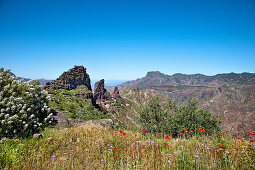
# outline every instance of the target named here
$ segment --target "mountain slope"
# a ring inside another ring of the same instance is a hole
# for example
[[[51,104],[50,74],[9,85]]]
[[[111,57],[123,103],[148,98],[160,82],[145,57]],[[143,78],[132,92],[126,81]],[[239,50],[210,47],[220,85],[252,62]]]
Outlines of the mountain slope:
[[[212,86],[233,85],[239,84],[248,85],[255,84],[255,73],[243,73],[239,74],[235,73],[219,74],[212,76],[208,76],[200,74],[190,74],[192,75],[183,74],[179,73],[171,75],[167,75],[159,72],[160,71],[155,71],[151,72],[148,72],[146,76],[142,78],[138,78],[137,80],[128,81],[119,85],[118,87],[121,88],[129,86],[137,86],[141,88],[145,88],[150,86],[169,85],[201,85]]]
[[[151,86],[144,90],[147,92],[150,92],[163,98],[170,98],[177,102],[178,105],[181,105],[187,102],[188,98],[193,97],[199,101],[200,107],[209,111],[214,115],[219,117],[222,121],[221,126],[231,131],[232,134],[244,136],[248,135],[247,133],[247,129],[255,127],[255,85],[243,85],[223,86],[219,87],[205,86],[192,86],[184,85],[182,86]]]

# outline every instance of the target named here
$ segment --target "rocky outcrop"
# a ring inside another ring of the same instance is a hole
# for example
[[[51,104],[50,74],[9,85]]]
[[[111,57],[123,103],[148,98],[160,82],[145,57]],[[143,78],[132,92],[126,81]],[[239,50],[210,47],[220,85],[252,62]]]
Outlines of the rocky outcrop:
[[[70,90],[75,88],[80,85],[84,85],[89,89],[87,90],[92,90],[91,87],[91,83],[89,75],[86,72],[86,68],[85,68],[82,66],[76,66],[75,64],[74,68],[70,69],[66,72],[63,73],[60,77],[53,81],[46,83],[46,86],[45,84],[44,89],[63,89]]]
[[[104,87],[104,79],[101,79],[101,80],[95,83],[94,88],[94,92],[93,101],[95,102],[97,100],[106,100],[110,98],[109,92],[107,92],[107,91]]]
[[[120,99],[121,98],[118,87],[115,87],[113,92],[111,96],[116,99]]]
[[[70,127],[74,125],[78,125],[90,123],[97,125],[100,125],[104,127],[109,127],[111,128],[115,126],[113,125],[115,125],[111,119],[106,119],[92,120],[84,121],[86,120],[77,119],[67,118],[65,114],[61,113],[62,112],[55,111],[54,114],[54,122],[55,122],[57,127]]]

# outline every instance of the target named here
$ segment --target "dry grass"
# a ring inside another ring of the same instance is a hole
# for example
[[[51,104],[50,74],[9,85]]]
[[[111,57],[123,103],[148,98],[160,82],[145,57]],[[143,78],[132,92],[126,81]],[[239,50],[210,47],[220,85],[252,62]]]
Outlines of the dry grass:
[[[24,139],[20,140],[14,139],[1,143],[0,169],[189,169],[254,169],[255,149],[253,144],[248,141],[242,141],[233,139],[229,136],[217,137],[209,137],[205,136],[201,137],[181,138],[168,140],[160,138],[151,134],[144,135],[140,134],[136,137],[133,132],[127,131],[125,135],[120,134],[119,130],[109,129],[91,124],[69,128],[61,129],[47,129],[44,133],[44,139]],[[147,139],[153,139],[156,144],[143,144]],[[224,149],[220,150],[219,146],[224,145]],[[163,143],[167,141],[167,146]],[[114,150],[115,146],[119,149]]]

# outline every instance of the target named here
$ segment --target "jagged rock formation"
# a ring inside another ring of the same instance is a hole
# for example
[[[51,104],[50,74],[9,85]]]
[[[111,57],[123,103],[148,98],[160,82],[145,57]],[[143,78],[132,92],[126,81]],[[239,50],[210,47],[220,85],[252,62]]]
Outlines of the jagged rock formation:
[[[110,98],[109,92],[104,88],[104,79],[101,79],[101,80],[95,83],[94,88],[94,95],[93,99],[94,101],[99,100],[106,100]]]
[[[113,92],[111,96],[116,99],[120,99],[121,97],[119,93],[119,91],[118,87],[115,87]]]
[[[55,80],[51,82],[46,83],[46,84],[44,87],[44,89],[63,89],[70,90],[75,88],[80,85],[84,85],[89,89],[87,90],[92,90],[91,87],[90,78],[88,74],[86,72],[86,68],[85,68],[82,66],[76,66],[75,64],[74,68],[70,69],[66,72],[63,73],[60,77]]]

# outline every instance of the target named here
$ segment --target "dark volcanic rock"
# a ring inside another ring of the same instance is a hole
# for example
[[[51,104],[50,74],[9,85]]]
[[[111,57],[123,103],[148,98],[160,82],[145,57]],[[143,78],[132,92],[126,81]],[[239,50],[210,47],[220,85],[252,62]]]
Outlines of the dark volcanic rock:
[[[86,72],[86,68],[85,68],[82,66],[76,66],[75,64],[74,68],[68,70],[68,71],[63,73],[60,77],[55,80],[51,82],[46,83],[46,84],[44,87],[44,89],[51,89],[49,88],[56,89],[65,89],[70,90],[75,88],[80,85],[84,85],[89,89],[87,90],[92,90],[91,87],[90,78],[88,74]]]
[[[112,97],[116,99],[120,99],[121,97],[119,93],[119,91],[118,87],[115,87],[113,93],[112,92]]]
[[[95,83],[94,88],[94,94],[93,101],[95,102],[97,100],[105,100],[110,98],[109,92],[107,92],[107,91],[104,87],[104,79],[101,79],[101,80]]]

